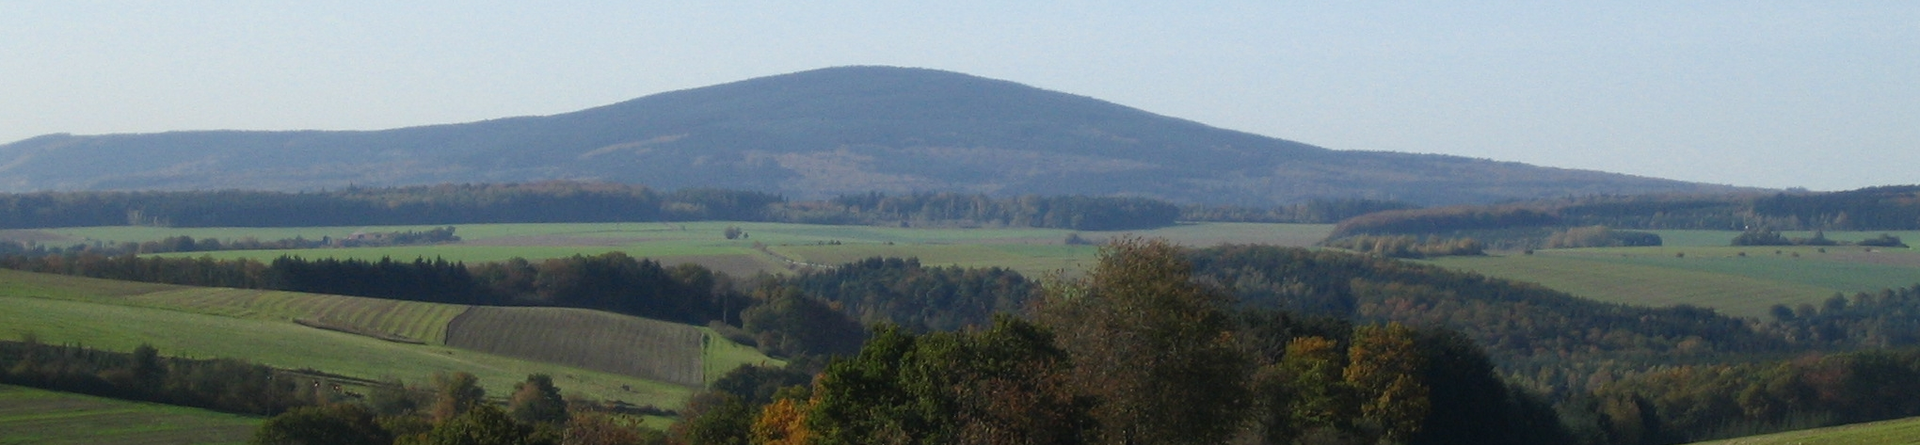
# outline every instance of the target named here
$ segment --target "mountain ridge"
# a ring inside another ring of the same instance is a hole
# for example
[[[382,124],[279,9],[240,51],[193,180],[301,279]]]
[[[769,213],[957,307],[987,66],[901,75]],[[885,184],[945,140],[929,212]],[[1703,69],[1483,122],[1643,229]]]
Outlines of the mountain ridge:
[[[195,131],[87,136],[45,135],[0,146],[0,191],[163,189],[256,189],[290,191],[362,186],[585,180],[637,183],[663,188],[714,187],[773,192],[796,198],[821,198],[847,193],[945,191],[993,194],[1138,196],[1201,204],[1276,205],[1318,198],[1396,199],[1428,205],[1478,203],[1571,195],[1733,191],[1733,187],[1439,155],[1336,150],[1164,116],[1098,99],[953,72],[916,68],[857,66],[818,69],[661,93],[567,113],[377,130],[341,131]]]

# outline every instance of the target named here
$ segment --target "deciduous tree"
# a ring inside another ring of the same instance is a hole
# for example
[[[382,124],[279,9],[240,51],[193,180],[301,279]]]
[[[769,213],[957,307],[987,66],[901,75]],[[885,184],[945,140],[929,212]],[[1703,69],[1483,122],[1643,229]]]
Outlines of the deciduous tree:
[[[1419,353],[1415,346],[1413,331],[1403,325],[1392,323],[1385,326],[1364,326],[1356,329],[1348,354],[1349,363],[1344,374],[1346,382],[1355,390],[1359,400],[1360,418],[1378,428],[1383,439],[1397,443],[1405,443],[1421,430],[1421,421],[1427,416],[1430,405],[1428,390],[1420,375],[1423,367]]]
[[[557,424],[565,422],[568,414],[566,401],[562,397],[559,390],[553,383],[551,376],[544,374],[534,374],[529,376],[525,382],[517,383],[513,394],[508,401],[508,414],[519,422],[530,424]]]
[[[437,395],[431,413],[436,423],[442,423],[461,415],[481,404],[485,396],[485,390],[478,385],[476,375],[464,372],[436,373],[433,377]]]
[[[1251,368],[1247,355],[1236,347],[1230,334],[1231,324],[1222,309],[1228,299],[1223,293],[1192,281],[1190,266],[1180,249],[1164,241],[1123,238],[1102,247],[1097,265],[1081,280],[1056,280],[1045,287],[1039,320],[1056,330],[1059,347],[1070,352],[1074,367],[1070,380],[1075,392],[1092,396],[1098,400],[1092,411],[1099,424],[1099,442],[1110,444],[1215,444],[1224,442],[1240,428],[1249,400],[1246,384]]]

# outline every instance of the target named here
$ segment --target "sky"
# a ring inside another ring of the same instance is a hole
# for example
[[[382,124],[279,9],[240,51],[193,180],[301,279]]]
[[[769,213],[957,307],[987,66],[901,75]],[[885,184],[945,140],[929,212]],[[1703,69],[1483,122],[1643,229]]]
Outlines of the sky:
[[[1435,153],[1731,185],[1830,191],[1920,181],[1920,1],[1303,2],[1277,1],[1149,2],[1130,1],[977,2],[782,1],[612,2],[62,1],[0,0],[0,144],[49,133],[97,134],[198,130],[367,130],[568,112],[663,92],[832,66],[891,65],[954,71],[1087,96],[1183,119],[1335,149]]]

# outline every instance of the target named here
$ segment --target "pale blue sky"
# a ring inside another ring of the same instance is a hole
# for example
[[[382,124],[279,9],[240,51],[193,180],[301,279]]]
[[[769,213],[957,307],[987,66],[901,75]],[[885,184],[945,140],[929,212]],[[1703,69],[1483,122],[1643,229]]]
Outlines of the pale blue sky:
[[[912,2],[438,2],[105,2],[0,0],[0,143],[56,132],[87,134],[215,129],[373,129],[566,112],[661,92],[830,66],[898,65],[958,71],[1101,99],[1202,123],[1340,149],[1439,153],[1717,183],[1830,190],[1920,181],[1920,2],[1609,1],[1570,6],[1565,2],[1195,2],[981,2],[939,7]]]

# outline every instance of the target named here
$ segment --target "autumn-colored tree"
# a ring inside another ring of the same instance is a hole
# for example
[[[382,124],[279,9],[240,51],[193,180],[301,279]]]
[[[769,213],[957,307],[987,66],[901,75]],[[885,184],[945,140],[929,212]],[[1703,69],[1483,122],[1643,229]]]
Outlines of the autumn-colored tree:
[[[464,372],[436,373],[433,377],[437,395],[431,413],[436,423],[442,423],[461,415],[481,404],[485,396],[485,390],[478,385],[477,377],[472,374]]]
[[[1077,281],[1057,279],[1045,286],[1037,319],[1054,330],[1059,348],[1069,351],[1074,365],[1069,380],[1074,392],[1098,399],[1091,413],[1098,422],[1099,444],[1221,444],[1241,428],[1249,398],[1246,384],[1252,367],[1246,353],[1237,348],[1230,334],[1231,323],[1221,308],[1229,301],[1224,293],[1192,281],[1190,265],[1179,248],[1162,240],[1121,238],[1102,247],[1097,265]]]
[[[806,402],[789,399],[779,399],[763,407],[751,430],[750,443],[754,445],[805,445],[809,444],[811,434],[806,425]]]
[[[517,383],[513,394],[508,401],[508,414],[519,422],[530,424],[557,424],[565,422],[567,417],[567,403],[562,397],[558,388],[554,385],[551,376],[544,374],[529,375],[526,382]]]
[[[1360,419],[1376,428],[1383,439],[1396,443],[1405,443],[1420,431],[1422,421],[1430,410],[1429,391],[1421,378],[1422,360],[1416,347],[1413,330],[1396,322],[1383,326],[1363,326],[1355,329],[1344,375],[1347,384],[1353,388],[1358,398]]]

